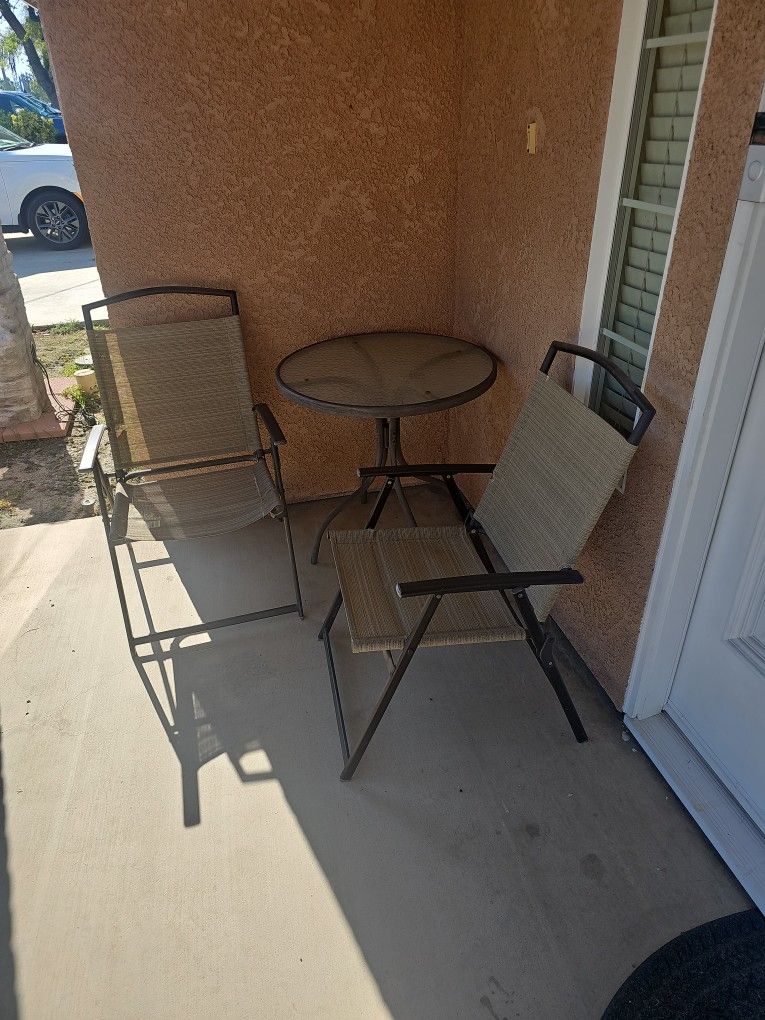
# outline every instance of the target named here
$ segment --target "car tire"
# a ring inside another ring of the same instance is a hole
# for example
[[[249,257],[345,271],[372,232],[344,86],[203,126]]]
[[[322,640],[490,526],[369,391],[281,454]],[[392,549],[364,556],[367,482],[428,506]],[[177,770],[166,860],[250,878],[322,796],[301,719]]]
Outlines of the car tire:
[[[79,247],[90,238],[84,205],[76,196],[63,190],[55,189],[47,189],[35,195],[28,204],[26,211],[27,224],[35,236],[53,250],[69,250]]]

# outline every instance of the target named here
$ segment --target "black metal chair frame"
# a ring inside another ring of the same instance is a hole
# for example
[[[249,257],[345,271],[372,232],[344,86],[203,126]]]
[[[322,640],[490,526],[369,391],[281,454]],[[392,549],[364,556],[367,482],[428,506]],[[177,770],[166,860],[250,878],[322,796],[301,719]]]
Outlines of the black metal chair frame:
[[[350,747],[329,633],[344,601],[339,589],[317,636],[324,645],[344,765],[340,777],[343,781],[351,779],[387,709],[442,599],[451,594],[498,591],[518,624],[526,631],[526,641],[550,683],[578,742],[587,742],[587,734],[555,662],[553,654],[553,639],[538,619],[526,590],[535,585],[581,584],[584,579],[580,572],[568,566],[556,571],[497,571],[482,540],[483,529],[473,516],[473,509],[455,481],[455,475],[470,473],[491,473],[496,465],[487,463],[436,464],[361,468],[357,473],[362,480],[381,476],[385,480],[365,528],[374,529],[396,481],[404,477],[439,478],[445,484],[457,512],[486,571],[482,574],[437,578],[396,584],[396,594],[401,598],[428,596],[427,601],[418,621],[407,636],[397,662],[389,651],[383,653],[389,666],[388,680],[365,730],[355,747]],[[641,411],[628,438],[630,444],[638,446],[655,414],[655,409],[631,379],[602,353],[569,343],[555,342],[550,346],[540,370],[547,375],[558,351],[589,359],[612,376]]]
[[[157,475],[182,470],[188,472],[237,463],[246,463],[270,456],[273,464],[275,485],[282,502],[282,519],[294,586],[295,602],[267,609],[177,628],[137,635],[133,633],[117,552],[117,544],[111,539],[109,507],[112,501],[110,479],[98,456],[99,448],[107,429],[106,425],[96,424],[90,431],[79,468],[80,472],[92,472],[123,618],[131,653],[135,654],[136,647],[172,638],[178,638],[295,612],[303,620],[303,608],[287,502],[284,490],[279,449],[287,440],[273,413],[265,403],[253,404],[253,415],[264,425],[269,437],[269,445],[251,454],[180,463],[167,467],[148,467],[127,471],[117,470],[112,477],[119,483],[127,479],[147,475]],[[92,313],[94,309],[148,296],[178,294],[224,297],[230,301],[232,316],[239,313],[236,290],[173,285],[169,286],[144,288],[112,296],[83,306],[83,317],[88,332],[93,328]],[[133,567],[139,566],[131,555]]]

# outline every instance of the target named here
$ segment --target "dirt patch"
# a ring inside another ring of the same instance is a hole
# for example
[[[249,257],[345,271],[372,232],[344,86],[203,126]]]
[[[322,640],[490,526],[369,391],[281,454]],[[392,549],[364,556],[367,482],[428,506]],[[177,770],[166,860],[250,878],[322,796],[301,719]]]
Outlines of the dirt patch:
[[[73,375],[75,358],[89,351],[86,333],[81,323],[64,323],[47,329],[34,329],[33,333],[38,356],[51,376],[62,376]]]
[[[78,414],[69,438],[0,444],[0,529],[39,523],[48,523],[91,516],[98,512],[95,489],[90,475],[79,475],[78,468],[90,428]],[[74,359],[89,350],[83,326],[65,324],[45,331],[34,331],[37,354],[50,376],[74,375]],[[101,447],[105,468],[112,470],[107,441]],[[94,410],[97,420],[103,423],[103,414]]]

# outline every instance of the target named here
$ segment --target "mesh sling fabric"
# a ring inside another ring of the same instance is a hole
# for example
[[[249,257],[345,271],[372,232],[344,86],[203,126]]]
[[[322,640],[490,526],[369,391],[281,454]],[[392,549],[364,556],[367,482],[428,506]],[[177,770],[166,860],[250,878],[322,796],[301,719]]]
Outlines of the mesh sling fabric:
[[[263,448],[253,413],[238,315],[219,318],[148,326],[96,328],[87,331],[109,434],[115,468],[119,471],[179,465],[177,471],[128,479],[116,487],[110,535],[114,541],[189,538],[233,530],[255,522],[282,504],[264,460],[231,466],[191,470],[192,462],[259,452]]]
[[[607,422],[540,371],[475,512],[475,519],[481,524],[509,570],[554,570],[573,565],[629,464],[636,449]],[[540,620],[545,620],[560,589],[550,586],[529,588],[529,597]]]
[[[636,450],[617,431],[545,375],[539,373],[475,514],[510,571],[554,570],[573,565]],[[357,652],[401,649],[424,608],[426,598],[400,599],[395,592],[396,583],[485,572],[464,526],[329,532],[350,630],[352,649]],[[446,595],[421,642],[425,647],[523,639],[525,635],[497,591]],[[546,618],[560,587],[530,587],[528,594],[540,621]]]
[[[394,589],[398,582],[484,572],[484,568],[463,526],[359,530],[329,533],[348,620],[353,652],[403,649],[407,636],[419,619],[428,598],[399,598]],[[523,639],[524,633],[497,591],[446,596],[421,641],[422,646],[443,646]]]

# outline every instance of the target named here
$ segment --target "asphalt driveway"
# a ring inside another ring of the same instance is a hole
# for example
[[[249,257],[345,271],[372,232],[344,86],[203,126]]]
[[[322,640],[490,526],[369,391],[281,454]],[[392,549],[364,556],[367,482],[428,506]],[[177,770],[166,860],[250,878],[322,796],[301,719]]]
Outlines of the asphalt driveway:
[[[46,247],[31,234],[9,234],[5,235],[8,247],[13,257],[13,265],[20,282],[30,323],[34,326],[46,326],[69,321],[82,321],[82,305],[102,298],[103,294],[92,247],[88,245],[70,251],[56,252]]]

